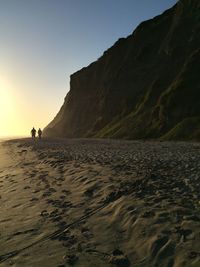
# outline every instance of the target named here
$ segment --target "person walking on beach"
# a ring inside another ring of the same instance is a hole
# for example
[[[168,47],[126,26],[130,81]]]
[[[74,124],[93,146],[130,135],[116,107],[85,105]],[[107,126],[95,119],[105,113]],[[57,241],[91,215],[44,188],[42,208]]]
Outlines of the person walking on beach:
[[[36,137],[36,131],[34,127],[33,127],[31,131],[31,135],[33,139]]]
[[[39,127],[38,132],[38,136],[40,140],[42,136],[42,131]]]

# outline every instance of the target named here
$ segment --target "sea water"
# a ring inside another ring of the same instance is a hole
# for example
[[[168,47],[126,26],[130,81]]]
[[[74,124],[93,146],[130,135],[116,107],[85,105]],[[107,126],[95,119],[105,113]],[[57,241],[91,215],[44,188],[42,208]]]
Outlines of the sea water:
[[[17,139],[24,138],[27,136],[2,136],[4,137],[0,137],[0,142],[7,141],[8,140]]]

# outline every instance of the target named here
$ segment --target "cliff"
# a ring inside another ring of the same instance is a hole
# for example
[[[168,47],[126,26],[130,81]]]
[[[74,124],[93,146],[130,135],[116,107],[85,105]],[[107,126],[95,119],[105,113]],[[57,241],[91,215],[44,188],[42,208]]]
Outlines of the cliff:
[[[162,14],[150,20],[141,23],[129,37],[120,39],[95,62],[79,71],[71,75],[70,90],[65,99],[64,103],[56,117],[44,130],[45,135],[61,137],[105,137],[135,139],[148,138],[175,139],[185,139],[189,140],[200,139],[200,78],[199,74],[200,64],[200,0],[180,0],[176,5]]]

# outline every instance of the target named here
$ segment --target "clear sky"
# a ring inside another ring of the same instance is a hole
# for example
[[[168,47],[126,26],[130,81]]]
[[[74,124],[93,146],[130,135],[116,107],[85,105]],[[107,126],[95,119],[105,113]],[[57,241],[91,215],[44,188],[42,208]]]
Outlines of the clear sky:
[[[108,49],[117,39],[130,35],[139,23],[161,13],[168,8],[174,5],[178,1],[174,0],[0,0],[0,136],[11,135],[28,135],[32,126],[43,128],[51,121],[58,111],[62,104],[65,96],[69,89],[69,82],[70,74],[89,64],[101,56],[104,50]]]

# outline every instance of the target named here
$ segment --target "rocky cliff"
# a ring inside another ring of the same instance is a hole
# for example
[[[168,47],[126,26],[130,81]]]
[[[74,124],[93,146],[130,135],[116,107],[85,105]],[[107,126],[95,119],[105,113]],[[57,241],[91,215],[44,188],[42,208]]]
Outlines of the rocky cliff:
[[[52,122],[46,127],[44,132],[48,136],[71,137],[107,137],[132,139],[149,138],[176,139],[200,139],[200,77],[199,73],[200,67],[200,0],[180,0],[176,5],[162,14],[150,20],[141,23],[135,31],[129,37],[120,39],[95,62],[79,71],[71,75],[70,90],[65,99],[63,106]]]

